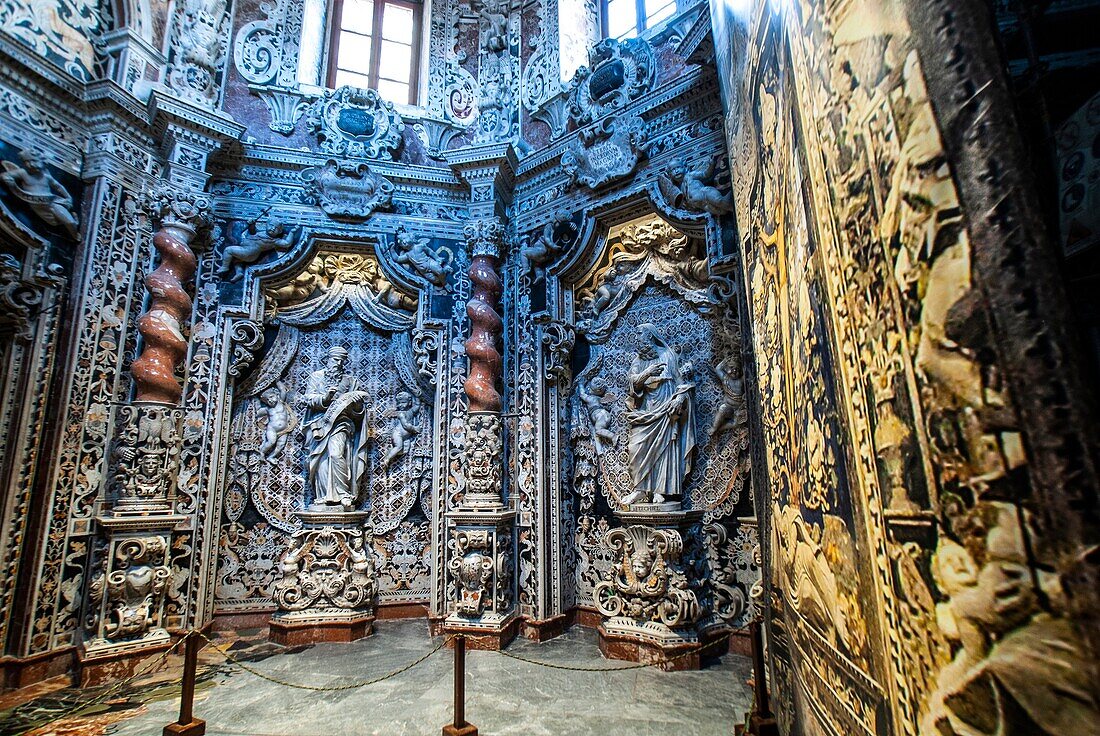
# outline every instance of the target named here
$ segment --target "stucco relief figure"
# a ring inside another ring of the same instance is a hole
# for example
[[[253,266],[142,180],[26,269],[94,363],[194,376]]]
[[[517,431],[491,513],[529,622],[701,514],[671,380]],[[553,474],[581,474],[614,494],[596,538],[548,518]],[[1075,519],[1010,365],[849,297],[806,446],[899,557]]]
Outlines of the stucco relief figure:
[[[578,396],[587,409],[592,426],[593,439],[596,450],[601,453],[606,449],[614,445],[615,437],[614,433],[610,431],[612,416],[606,405],[611,400],[606,396],[607,388],[602,379],[596,378],[578,383],[577,390]]]
[[[234,272],[238,265],[255,263],[266,254],[273,251],[283,252],[293,247],[300,241],[302,234],[302,226],[292,229],[276,218],[271,218],[262,228],[258,228],[256,220],[249,222],[246,227],[237,237],[237,242],[225,247],[218,273],[220,277]],[[239,272],[233,275],[233,279],[239,277]]]
[[[264,439],[260,448],[260,452],[268,462],[274,462],[279,454],[283,451],[287,443],[288,436],[293,429],[294,417],[290,410],[287,400],[289,395],[281,382],[274,386],[269,388],[262,392],[260,396],[261,405],[257,411],[258,417],[264,425]]]
[[[733,206],[731,200],[718,189],[709,183],[713,180],[715,167],[714,158],[701,165],[689,169],[682,160],[673,161],[664,174],[659,179],[659,185],[662,193],[672,206],[682,209],[708,212],[716,216],[732,212]]]
[[[2,162],[4,171],[0,173],[0,178],[15,197],[24,203],[41,219],[48,225],[62,228],[74,239],[78,237],[79,221],[73,210],[73,201],[71,195],[49,172],[43,158],[38,152],[28,149],[19,153],[23,167],[7,161]]]
[[[449,274],[452,257],[449,251],[443,248],[434,249],[430,245],[429,239],[415,237],[403,228],[397,231],[394,243],[394,260],[417,273],[436,286],[443,287]]]
[[[421,409],[420,405],[412,394],[402,391],[397,394],[396,399],[395,423],[392,432],[392,438],[393,446],[384,458],[383,467],[388,468],[394,461],[403,456],[408,456],[411,451],[416,438],[421,433],[417,422]]]
[[[287,305],[303,301],[319,289],[324,289],[326,285],[326,270],[323,258],[315,258],[306,269],[294,277],[289,283],[276,287],[266,289],[264,293],[269,301],[269,306]]]
[[[593,293],[588,311],[594,317],[598,316],[621,293],[623,286],[621,278],[632,270],[637,264],[625,261],[620,261],[612,263],[603,281]]]
[[[692,370],[690,362],[681,363],[680,355],[658,336],[653,324],[644,324],[638,327],[643,340],[637,357],[631,365],[628,375],[627,415],[630,464],[634,490],[621,500],[625,504],[644,502],[662,503],[669,499],[680,499],[691,470],[692,456],[695,446],[695,421],[692,391],[696,385],[683,377]]]
[[[345,348],[335,346],[329,350],[327,366],[310,374],[303,400],[312,414],[306,426],[307,438],[310,448],[308,460],[308,476],[314,495],[314,507],[339,506],[348,511],[353,510],[358,501],[360,482],[366,469],[367,453],[367,434],[365,406],[368,395],[358,387],[357,381],[346,370],[348,354]]]
[[[482,14],[488,23],[488,29],[485,36],[484,47],[487,52],[495,54],[500,54],[509,48],[506,8],[508,3],[490,0],[485,2]]]
[[[1059,578],[1043,560],[1031,566],[1017,507],[1003,502],[982,502],[952,522],[953,530],[960,535],[961,543],[942,536],[932,562],[934,579],[948,600],[937,605],[937,624],[958,649],[954,659],[940,671],[935,692],[930,695],[920,733],[949,736],[1100,734],[1100,706],[1092,695],[1085,649],[1070,621],[1064,617],[1065,603]]]

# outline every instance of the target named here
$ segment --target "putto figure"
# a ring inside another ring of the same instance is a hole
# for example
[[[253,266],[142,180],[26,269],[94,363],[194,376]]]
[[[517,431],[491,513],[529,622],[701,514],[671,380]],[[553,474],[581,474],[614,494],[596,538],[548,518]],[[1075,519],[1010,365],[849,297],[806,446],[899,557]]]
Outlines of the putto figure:
[[[722,399],[713,419],[711,430],[712,437],[745,421],[744,392],[743,379],[735,373],[735,367],[732,360],[727,357],[718,363],[713,369],[716,378],[722,391]]]
[[[696,439],[692,391],[696,385],[683,377],[691,371],[691,362],[681,363],[679,354],[658,336],[654,325],[646,323],[638,327],[643,341],[628,374],[627,415],[630,465],[634,491],[621,500],[625,504],[650,502],[662,503],[669,499],[679,499],[691,470],[692,456]]]
[[[601,379],[593,378],[586,382],[579,382],[577,386],[578,396],[587,409],[592,425],[593,441],[597,452],[603,453],[607,445],[614,445],[615,436],[609,429],[612,422],[612,416],[606,405],[610,400],[606,395],[608,389]]]
[[[430,246],[428,238],[418,238],[409,233],[404,227],[396,232],[394,244],[395,261],[413,270],[437,287],[443,287],[449,274],[452,257],[451,253],[444,248],[434,249]]]
[[[345,370],[349,352],[343,347],[335,346],[329,350],[327,366],[310,374],[303,400],[312,414],[305,427],[310,448],[308,460],[308,477],[314,496],[313,510],[323,510],[337,505],[347,511],[353,510],[358,502],[360,482],[365,472],[367,459],[367,432],[365,408],[367,393],[359,389],[357,381]]]
[[[2,162],[4,171],[0,173],[0,178],[16,198],[23,202],[41,219],[49,226],[62,228],[72,239],[77,239],[79,232],[79,221],[73,210],[73,200],[67,190],[49,173],[43,158],[38,152],[28,149],[20,152],[22,167],[8,161]]]
[[[698,211],[705,211],[717,216],[732,212],[733,206],[729,198],[709,183],[714,175],[714,160],[710,159],[705,164],[689,169],[680,159],[670,164],[666,173],[659,178],[659,186],[668,203],[677,208]]]
[[[260,396],[261,405],[258,410],[258,415],[261,421],[265,423],[265,429],[264,440],[260,448],[260,452],[268,462],[273,462],[286,446],[288,436],[293,428],[293,417],[287,402],[287,392],[281,382],[262,392]]]
[[[410,453],[416,437],[420,432],[417,422],[420,412],[420,405],[410,393],[404,391],[397,393],[395,416],[397,420],[392,431],[393,446],[384,459],[383,467],[387,468],[397,459]]]
[[[234,272],[237,266],[255,263],[266,254],[273,251],[283,252],[293,247],[300,241],[302,234],[302,226],[290,230],[281,220],[271,217],[261,231],[256,220],[250,221],[244,229],[237,237],[237,242],[225,247],[217,275],[222,276],[233,273],[232,279],[240,277],[240,271]]]

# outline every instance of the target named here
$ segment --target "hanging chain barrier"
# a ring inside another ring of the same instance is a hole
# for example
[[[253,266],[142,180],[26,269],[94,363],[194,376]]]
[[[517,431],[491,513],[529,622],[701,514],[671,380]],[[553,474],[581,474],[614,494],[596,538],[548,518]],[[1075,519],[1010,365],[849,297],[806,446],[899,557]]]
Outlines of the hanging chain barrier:
[[[590,667],[574,665],[563,665],[526,658],[500,649],[499,654],[512,659],[534,665],[552,669],[581,672],[612,672],[643,669],[649,667],[662,667],[687,657],[699,654],[716,646],[721,643],[728,642],[733,633],[729,633],[706,644],[685,651],[670,657],[650,662],[638,663],[620,666],[602,667]]]
[[[419,658],[402,667],[387,674],[367,680],[340,685],[323,686],[305,685],[286,681],[267,675],[235,658],[199,631],[201,637],[230,664],[264,680],[283,686],[295,689],[322,692],[346,691],[356,689],[388,680],[413,668],[425,661],[445,647],[454,637],[448,636],[432,649]]]
[[[160,670],[188,639],[196,637],[202,640],[225,661],[226,665],[238,668],[254,676],[277,685],[294,689],[318,692],[336,692],[353,690],[379,683],[405,673],[424,662],[458,639],[461,635],[446,636],[430,650],[418,658],[389,673],[369,679],[343,684],[317,686],[296,683],[274,677],[246,664],[199,630],[192,630],[178,639],[156,659],[132,675],[117,682],[90,699],[77,702],[70,708],[49,718],[45,721],[31,724],[14,736],[19,736],[53,723],[67,719],[115,697],[138,680]],[[559,664],[532,659],[503,650],[495,650],[502,656],[532,665],[553,669],[577,672],[617,672],[655,667],[660,668],[687,657],[697,655],[728,642],[733,633],[728,633],[715,640],[672,656],[649,662],[607,667],[596,667]],[[213,670],[225,665],[212,665]]]

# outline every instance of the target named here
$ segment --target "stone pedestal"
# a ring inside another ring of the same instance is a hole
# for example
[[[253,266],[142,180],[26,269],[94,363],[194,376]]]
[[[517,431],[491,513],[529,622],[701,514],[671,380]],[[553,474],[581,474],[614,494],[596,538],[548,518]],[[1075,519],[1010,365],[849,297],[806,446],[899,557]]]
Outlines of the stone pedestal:
[[[369,548],[370,530],[366,523],[368,512],[329,510],[308,510],[296,513],[304,527],[295,533],[292,545],[280,561],[281,578],[273,588],[273,598],[279,610],[270,619],[270,640],[288,646],[332,641],[349,642],[372,634],[377,587],[373,557]]]
[[[627,510],[615,512],[624,525],[609,532],[606,540],[615,554],[615,562],[605,578],[594,589],[595,602],[602,619],[598,629],[600,650],[609,658],[640,662],[667,662],[666,670],[699,669],[699,654],[685,654],[698,648],[701,643],[698,625],[703,613],[695,591],[701,581],[691,579],[694,573],[682,563],[684,543],[690,528],[701,521],[702,512],[681,510],[676,503],[635,504]]]
[[[515,512],[503,507],[492,509],[454,511],[447,514],[448,575],[454,591],[451,612],[443,622],[445,632],[466,634],[468,648],[500,650],[516,636],[520,620],[516,613],[513,586],[514,556],[512,535]]]

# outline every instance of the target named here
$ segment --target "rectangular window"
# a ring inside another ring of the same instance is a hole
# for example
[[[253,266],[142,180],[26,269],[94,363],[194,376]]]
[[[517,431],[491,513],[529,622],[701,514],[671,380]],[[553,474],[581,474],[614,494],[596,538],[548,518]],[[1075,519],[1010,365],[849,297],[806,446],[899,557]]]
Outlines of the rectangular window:
[[[349,85],[377,90],[382,97],[388,101],[413,105],[417,103],[423,4],[416,0],[334,0],[330,40],[327,84],[331,87]]]
[[[677,12],[677,0],[601,0],[601,19],[604,37],[622,40],[640,35],[645,31],[672,17]]]

